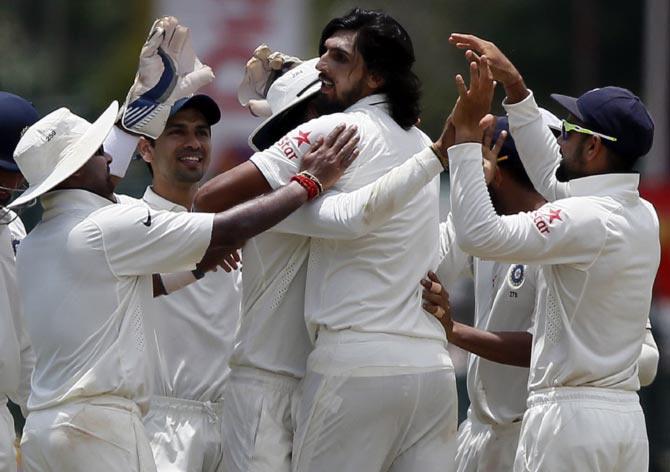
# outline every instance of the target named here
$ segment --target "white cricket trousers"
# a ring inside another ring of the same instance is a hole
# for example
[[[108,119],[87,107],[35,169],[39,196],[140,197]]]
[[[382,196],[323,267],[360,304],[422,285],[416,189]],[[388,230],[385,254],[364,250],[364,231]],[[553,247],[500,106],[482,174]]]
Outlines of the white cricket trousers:
[[[16,472],[17,468],[15,445],[15,434],[13,417],[5,404],[0,405],[0,472]]]
[[[386,472],[444,472],[454,470],[457,422],[457,399],[455,375],[450,363],[445,367],[417,368],[412,366],[413,348],[420,349],[425,340],[392,340],[388,342],[337,342],[337,334],[330,340],[324,339],[320,331],[317,345],[308,359],[307,372],[300,389],[295,417],[296,426],[293,454],[293,472]],[[409,360],[405,365],[399,364],[394,360],[386,366],[365,364],[367,359],[375,358],[375,362],[393,352]],[[351,361],[352,368],[333,373],[331,368]]]
[[[482,422],[468,409],[468,416],[459,427],[456,458],[457,472],[512,472],[521,428],[521,421],[506,424],[490,425]]]
[[[48,409],[32,411],[27,418],[21,443],[24,472],[156,472],[150,447],[141,421],[139,408],[135,402],[124,398],[113,396],[100,396],[71,402]]]
[[[293,425],[291,411],[293,399],[299,380],[293,377],[250,367],[232,366],[231,373],[224,388],[224,406],[223,421],[226,440],[224,446],[224,471],[229,472],[289,472],[291,468],[291,460],[293,437]]]
[[[648,471],[648,442],[644,417],[636,392],[590,387],[560,387],[532,392],[528,398],[528,408],[524,416],[514,468],[515,472],[538,471],[547,472],[570,471],[609,472]]]
[[[224,440],[222,419],[223,402],[203,402],[171,397],[152,396],[150,410],[144,418],[144,425],[156,465],[156,469],[161,472],[220,472],[224,470],[222,464],[222,453]]]

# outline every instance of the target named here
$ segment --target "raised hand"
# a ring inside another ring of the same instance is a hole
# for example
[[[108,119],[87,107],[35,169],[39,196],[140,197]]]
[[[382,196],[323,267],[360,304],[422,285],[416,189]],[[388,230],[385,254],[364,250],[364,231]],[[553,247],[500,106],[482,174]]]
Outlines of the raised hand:
[[[493,117],[493,121],[485,127],[484,134],[484,138],[482,146],[482,152],[484,159],[483,163],[485,179],[487,186],[493,180],[496,174],[498,163],[501,159],[505,159],[507,156],[499,156],[503,143],[507,136],[507,131],[502,130],[493,146],[491,146],[493,136],[495,128],[495,118],[491,115],[487,115],[483,121]]]
[[[470,84],[467,88],[463,78],[459,73],[455,78],[456,86],[459,96],[454,110],[452,119],[455,129],[455,143],[474,142],[481,142],[483,132],[480,126],[480,122],[488,113],[491,107],[495,85],[486,56],[482,56],[479,62],[470,62]]]
[[[189,96],[213,80],[214,75],[211,69],[200,62],[195,54],[191,42],[189,29],[180,25],[175,17],[164,17],[155,21],[140,54],[138,70],[121,112],[121,125],[131,133],[144,135],[155,139],[162,133],[172,105],[181,98]]]
[[[306,172],[316,178],[324,191],[333,186],[352,162],[357,158],[359,152],[357,146],[359,139],[356,126],[346,126],[342,124],[336,127],[326,138],[320,137],[303,157],[300,169],[301,172]]]
[[[247,62],[245,68],[245,74],[241,83],[238,88],[238,100],[242,106],[248,106],[252,113],[259,116],[269,116],[272,112],[263,103],[267,95],[268,90],[274,81],[285,72],[297,66],[302,63],[301,59],[277,51],[273,52],[266,44],[262,44],[255,49],[252,56]]]

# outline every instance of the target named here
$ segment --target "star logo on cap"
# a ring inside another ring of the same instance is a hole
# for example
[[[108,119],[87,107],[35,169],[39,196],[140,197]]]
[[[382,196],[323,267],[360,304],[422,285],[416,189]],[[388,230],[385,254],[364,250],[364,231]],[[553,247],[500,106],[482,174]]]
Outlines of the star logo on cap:
[[[560,214],[561,210],[559,209],[555,209],[557,210],[549,210],[549,224],[550,224],[555,220],[563,221]]]
[[[297,146],[299,147],[303,144],[311,144],[310,140],[309,139],[309,134],[312,132],[303,132],[299,130],[298,131],[298,135],[295,139],[297,140]]]

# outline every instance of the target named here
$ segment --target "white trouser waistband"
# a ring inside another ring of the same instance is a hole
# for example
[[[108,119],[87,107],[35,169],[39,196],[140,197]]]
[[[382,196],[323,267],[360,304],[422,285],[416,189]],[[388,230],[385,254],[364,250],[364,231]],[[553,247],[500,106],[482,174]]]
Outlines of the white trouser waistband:
[[[637,392],[605,388],[591,387],[557,387],[534,391],[529,394],[527,402],[529,408],[538,405],[552,403],[577,402],[588,400],[593,400],[619,404],[634,404],[639,406],[639,397]]]
[[[150,403],[150,412],[174,412],[196,414],[200,414],[206,416],[210,422],[215,422],[221,418],[223,414],[223,401],[200,401],[173,397],[157,396],[152,396]]]
[[[327,375],[370,376],[382,376],[418,373],[444,369],[453,370],[453,365],[446,347],[446,340],[422,338],[393,334],[347,330],[332,331],[321,327],[318,334],[314,349],[308,358],[308,370]]]
[[[269,388],[286,393],[292,393],[296,388],[300,380],[292,376],[269,371],[252,367],[242,366],[232,366],[228,382],[239,382],[248,384],[250,383],[269,387]]]
[[[122,410],[130,412],[141,418],[142,414],[138,405],[135,401],[123,397],[111,395],[99,395],[99,396],[76,398],[55,406],[31,411],[30,414],[37,414],[41,412],[49,412],[54,411],[67,410],[71,407],[78,407],[82,405],[91,405]]]

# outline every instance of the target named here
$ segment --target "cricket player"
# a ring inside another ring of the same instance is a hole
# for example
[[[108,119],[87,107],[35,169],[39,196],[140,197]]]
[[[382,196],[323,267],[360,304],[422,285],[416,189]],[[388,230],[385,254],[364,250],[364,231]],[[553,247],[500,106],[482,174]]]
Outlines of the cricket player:
[[[268,195],[218,215],[152,210],[142,205],[117,203],[109,171],[110,159],[100,147],[117,119],[118,107],[114,102],[92,125],[65,109],[58,109],[30,127],[16,147],[16,161],[29,182],[28,190],[11,205],[17,206],[39,197],[45,210],[43,219],[26,239],[16,261],[28,332],[38,347],[23,444],[26,471],[67,470],[156,470],[140,417],[147,409],[152,387],[142,313],[151,301],[154,274],[184,271],[211,266],[250,237],[270,227],[306,201],[332,186],[353,157],[354,143],[337,141],[337,150],[322,145],[326,156],[311,152],[302,165],[312,184],[297,179]],[[126,129],[158,138],[174,102],[213,79],[212,71],[195,60],[185,60],[183,54],[189,42],[180,24],[156,22],[144,49],[154,51],[142,58],[164,67],[141,69],[128,96],[121,122]],[[137,119],[147,109],[156,111]],[[41,291],[28,290],[35,283]],[[59,268],[57,279],[50,269]]]
[[[420,309],[420,291],[404,283],[417,270],[437,266],[437,180],[430,178],[431,183],[418,189],[385,224],[375,227],[349,224],[350,207],[320,203],[277,226],[274,230],[311,237],[306,283],[305,318],[315,348],[309,357],[296,418],[297,426],[292,456],[294,470],[374,470],[394,467],[398,470],[440,469],[452,462],[455,449],[456,415],[455,382],[442,328]],[[385,13],[357,10],[328,24],[322,35],[321,56],[317,66],[321,80],[320,98],[346,111],[317,118],[288,133],[267,152],[256,153],[240,171],[274,189],[295,174],[302,156],[312,143],[341,121],[358,125],[361,153],[356,165],[344,176],[337,190],[346,194],[365,187],[422,150],[430,154],[430,140],[413,126],[418,117],[418,79],[411,71],[413,53],[410,39],[400,25]],[[363,451],[359,446],[365,436],[368,447]],[[223,177],[209,189],[223,182]]]
[[[475,256],[505,262],[540,265],[539,292],[536,303],[536,323],[530,370],[528,406],[523,421],[514,469],[519,471],[584,470],[647,470],[648,448],[644,418],[636,391],[639,387],[637,360],[640,354],[650,305],[652,285],[659,262],[658,218],[652,206],[638,196],[639,176],[631,170],[637,159],[649,150],[653,137],[653,122],[641,101],[627,89],[608,87],[592,90],[576,99],[560,95],[552,96],[570,112],[558,143],[542,123],[540,112],[520,73],[494,44],[470,35],[452,34],[449,42],[467,50],[471,75],[468,89],[459,75],[456,80],[459,99],[453,114],[456,144],[448,149],[452,185],[451,198],[456,240],[462,249]],[[482,178],[479,120],[489,111],[495,79],[504,85],[511,133],[532,183],[549,202],[536,211],[500,217],[495,214]]]
[[[222,419],[223,391],[229,372],[228,363],[239,318],[240,306],[240,291],[237,274],[219,270],[196,276],[187,271],[181,275],[162,274],[162,283],[168,295],[155,298],[147,308],[144,321],[149,335],[148,342],[154,377],[154,391],[149,412],[143,419],[158,471],[221,471],[221,458],[224,441]],[[195,95],[180,100],[173,106],[164,131],[157,139],[140,138],[138,151],[150,167],[153,182],[145,191],[142,201],[149,209],[182,212],[189,211],[200,181],[210,162],[211,148],[211,127],[220,120],[221,112],[213,99],[206,95]]]
[[[12,198],[12,193],[21,187],[23,178],[13,158],[13,153],[22,131],[38,120],[38,114],[32,104],[23,98],[7,92],[0,92],[0,268],[0,472],[15,472],[17,468],[15,449],[15,430],[13,418],[6,405],[8,399],[19,405],[24,415],[28,416],[26,406],[30,389],[30,379],[35,359],[25,327],[18,292],[15,263],[16,248],[27,234],[20,218],[6,206]]]
[[[304,320],[305,275],[309,238],[292,234],[283,234],[276,228],[248,241],[243,250],[245,265],[243,273],[244,291],[241,325],[231,363],[232,373],[226,388],[223,423],[226,427],[226,469],[231,470],[290,470],[293,430],[290,407],[297,383],[304,374],[307,355],[311,349]],[[281,134],[310,117],[329,112],[317,95],[320,85],[315,59],[300,64],[299,60],[281,53],[271,53],[266,46],[259,46],[248,64],[244,82],[240,88],[240,100],[258,115],[269,109],[274,113],[249,136],[252,147],[262,150],[249,163],[243,164],[208,182],[198,193],[198,202],[210,211],[225,209],[234,202],[268,190],[266,179],[257,182],[258,170],[252,161],[266,154],[278,157],[285,155],[282,146],[289,137]],[[314,219],[318,216],[325,224],[343,226],[343,233],[363,233],[379,225],[413,198],[418,191],[442,171],[443,167],[430,150],[426,149],[373,183],[353,192],[328,192],[317,205],[308,205],[298,219]],[[292,69],[272,83],[272,71],[281,70],[290,61]]]

